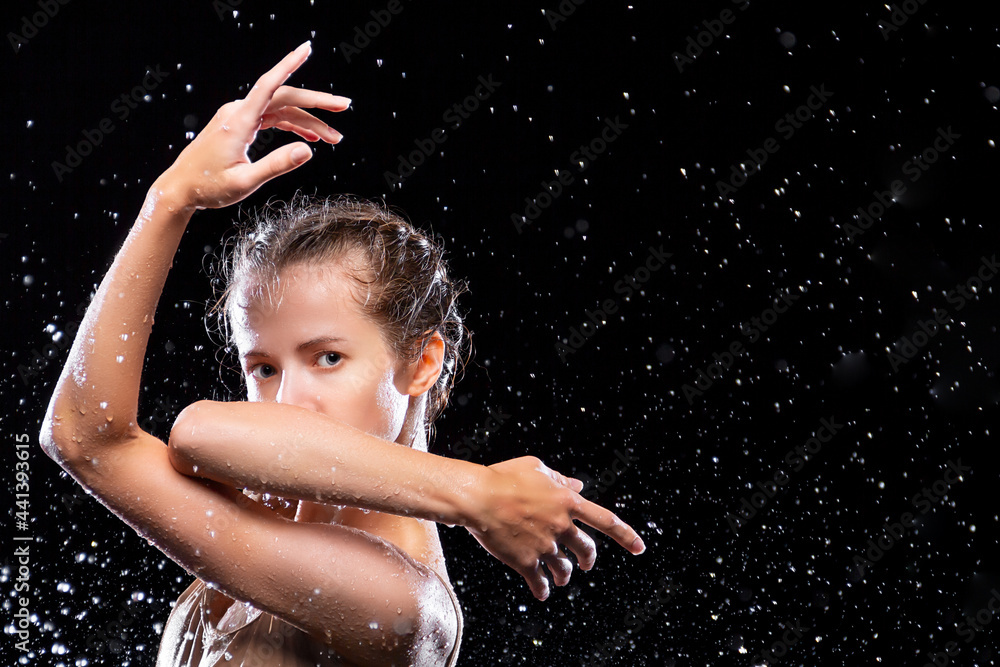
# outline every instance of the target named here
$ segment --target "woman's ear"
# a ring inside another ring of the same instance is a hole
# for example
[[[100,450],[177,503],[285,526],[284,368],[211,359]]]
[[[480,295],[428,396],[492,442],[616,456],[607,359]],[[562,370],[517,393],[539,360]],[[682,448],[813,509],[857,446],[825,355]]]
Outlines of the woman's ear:
[[[419,357],[410,366],[412,375],[407,393],[413,396],[420,396],[430,389],[437,381],[442,371],[445,351],[445,343],[440,333],[436,330],[429,332],[423,343],[423,350]]]

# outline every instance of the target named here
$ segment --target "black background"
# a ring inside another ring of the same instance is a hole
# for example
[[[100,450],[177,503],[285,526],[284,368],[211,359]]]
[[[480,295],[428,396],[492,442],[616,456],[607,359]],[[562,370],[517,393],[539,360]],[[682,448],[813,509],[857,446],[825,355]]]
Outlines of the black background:
[[[894,32],[879,28],[893,13],[879,3],[613,3],[489,5],[409,2],[382,28],[370,16],[387,3],[113,3],[73,0],[14,52],[8,34],[0,51],[3,82],[3,360],[4,493],[14,492],[14,437],[27,432],[33,443],[66,352],[65,332],[109,267],[151,183],[221,104],[243,96],[256,77],[305,39],[313,38],[314,54],[289,82],[352,97],[352,110],[326,119],[346,137],[334,150],[322,143],[311,163],[268,184],[240,206],[247,209],[303,191],[382,198],[445,239],[455,272],[472,286],[463,300],[477,353],[439,425],[433,452],[446,453],[498,409],[512,416],[471,459],[486,464],[531,452],[562,472],[598,477],[626,450],[632,463],[593,494],[642,533],[649,550],[637,558],[604,543],[596,566],[542,603],[461,529],[441,529],[449,566],[467,621],[461,664],[578,665],[605,643],[610,665],[751,665],[753,655],[781,640],[786,622],[809,628],[775,665],[922,664],[953,640],[960,648],[950,665],[993,665],[996,623],[966,641],[958,622],[982,609],[999,581],[994,443],[998,363],[995,286],[990,280],[958,310],[945,294],[972,277],[1000,246],[996,223],[997,16],[956,3],[927,0]],[[167,609],[190,577],[87,496],[36,447],[32,448],[32,654],[11,656],[33,664],[152,665]],[[203,267],[239,212],[235,208],[195,214],[164,290],[149,348],[140,409],[149,429],[164,438],[178,409],[199,398],[230,398],[238,379],[221,368],[202,318],[212,293]],[[779,469],[791,479],[735,536],[725,517]],[[937,309],[946,309],[953,320],[896,369],[888,353]],[[907,510],[920,517],[860,578],[851,561]],[[448,139],[394,192],[383,177],[439,126]],[[520,233],[512,222],[558,170],[570,170],[575,180]],[[720,197],[717,182],[773,136],[780,148],[734,192]],[[849,240],[849,224],[896,178],[908,189],[867,231]],[[564,363],[555,349],[606,298],[619,307]],[[958,459],[972,469],[923,515],[910,501]],[[785,462],[785,453],[812,437],[825,417],[844,427],[797,471]],[[441,117],[489,75],[501,85],[455,130]],[[614,287],[661,245],[672,258],[627,300]],[[628,126],[582,173],[569,156],[600,134],[607,118]],[[914,182],[902,168],[949,126],[959,138]],[[789,138],[774,127],[822,85],[833,95]],[[683,392],[735,340],[746,348],[700,397]],[[169,73],[123,120],[111,104],[142,81],[149,66]],[[70,174],[52,168],[106,118],[115,126]],[[777,290],[800,297],[753,343],[740,327],[778,302]],[[36,2],[5,4],[2,31],[20,33]],[[678,69],[673,56],[702,32],[705,53]],[[13,559],[14,501],[8,495],[3,561]],[[348,59],[342,46],[367,25],[375,36]],[[4,569],[4,606],[9,624],[15,575]],[[717,38],[704,30],[726,10],[734,17]],[[654,603],[665,576],[673,582],[670,601]],[[652,600],[646,619],[627,618]]]

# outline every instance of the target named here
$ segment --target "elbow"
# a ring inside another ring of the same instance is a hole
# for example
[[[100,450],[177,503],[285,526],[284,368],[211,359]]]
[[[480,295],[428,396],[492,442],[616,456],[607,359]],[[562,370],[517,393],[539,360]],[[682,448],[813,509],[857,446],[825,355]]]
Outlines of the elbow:
[[[43,421],[38,437],[39,445],[46,455],[64,468],[72,457],[67,444],[71,441],[65,437],[64,429],[60,423],[58,426],[50,408]]]
[[[73,412],[63,407],[65,403],[59,402],[54,394],[49,404],[45,415],[42,421],[38,439],[39,445],[46,455],[66,470],[71,470],[84,456],[84,445],[86,440],[83,436],[84,428],[77,420],[69,416]]]
[[[456,644],[460,641],[460,627],[455,608],[442,582],[431,574],[416,590],[412,590],[401,599],[397,599],[389,608],[395,608],[397,613],[375,618],[379,629],[372,644],[381,645],[375,652],[367,651],[352,657],[361,664],[391,667],[403,665],[412,666],[446,665],[451,654],[457,650]]]
[[[457,643],[461,641],[460,632],[460,623],[455,606],[443,582],[434,577],[428,581],[417,602],[416,608],[412,612],[411,620],[414,631],[411,636],[410,661],[405,664],[424,665],[445,665],[453,652],[457,651]]]
[[[167,444],[169,461],[177,471],[191,476],[194,472],[193,463],[194,457],[200,446],[199,424],[203,421],[206,411],[212,402],[205,400],[199,400],[187,406],[179,413],[172,426]]]
[[[96,409],[90,406],[89,402],[74,395],[72,391],[60,385],[52,395],[42,422],[38,437],[40,446],[45,453],[65,469],[70,470],[80,462],[88,459],[102,448],[132,439],[139,429],[132,418],[116,418],[112,410],[103,403]]]

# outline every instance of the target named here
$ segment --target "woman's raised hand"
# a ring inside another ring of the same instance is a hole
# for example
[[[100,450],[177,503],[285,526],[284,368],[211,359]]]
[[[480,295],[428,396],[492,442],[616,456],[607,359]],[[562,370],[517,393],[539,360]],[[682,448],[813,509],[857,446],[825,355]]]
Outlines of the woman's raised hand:
[[[229,102],[221,107],[208,124],[180,154],[170,168],[159,177],[154,185],[165,196],[170,196],[176,205],[186,208],[221,208],[242,200],[269,180],[294,169],[309,159],[313,153],[306,142],[297,142],[278,148],[255,162],[250,161],[247,152],[259,131],[274,128],[293,132],[309,142],[323,140],[335,145],[342,137],[336,130],[303,109],[316,108],[339,112],[348,108],[351,99],[326,93],[282,85],[311,54],[311,43],[306,42],[287,55],[272,69],[260,77],[245,99]]]
[[[547,566],[556,586],[568,584],[572,570],[572,563],[563,551],[562,546],[574,553],[581,569],[588,570],[593,567],[596,556],[596,547],[593,540],[573,522],[578,520],[606,534],[633,554],[643,553],[645,547],[639,535],[613,513],[581,497],[582,482],[562,475],[546,466],[537,457],[527,456],[488,466],[491,473],[482,489],[476,519],[465,526],[486,550],[522,575],[536,598],[543,600],[549,596],[549,585],[542,568],[543,563]]]

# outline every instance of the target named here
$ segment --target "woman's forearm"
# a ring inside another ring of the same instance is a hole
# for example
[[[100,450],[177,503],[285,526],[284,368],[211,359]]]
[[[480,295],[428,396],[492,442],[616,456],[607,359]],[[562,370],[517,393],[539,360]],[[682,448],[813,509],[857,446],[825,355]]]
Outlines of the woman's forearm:
[[[48,453],[65,465],[92,457],[104,445],[126,439],[137,429],[137,409],[142,367],[156,307],[177,248],[194,209],[178,204],[172,193],[154,183],[147,195],[142,209],[91,303],[79,328],[49,405],[42,434],[42,443]]]
[[[269,402],[220,402],[204,400],[186,407],[172,427],[169,444],[171,461],[180,472],[288,498],[351,506],[457,525],[468,525],[478,516],[477,497],[487,489],[491,471],[484,466],[426,453],[380,439],[325,415],[298,406]]]

